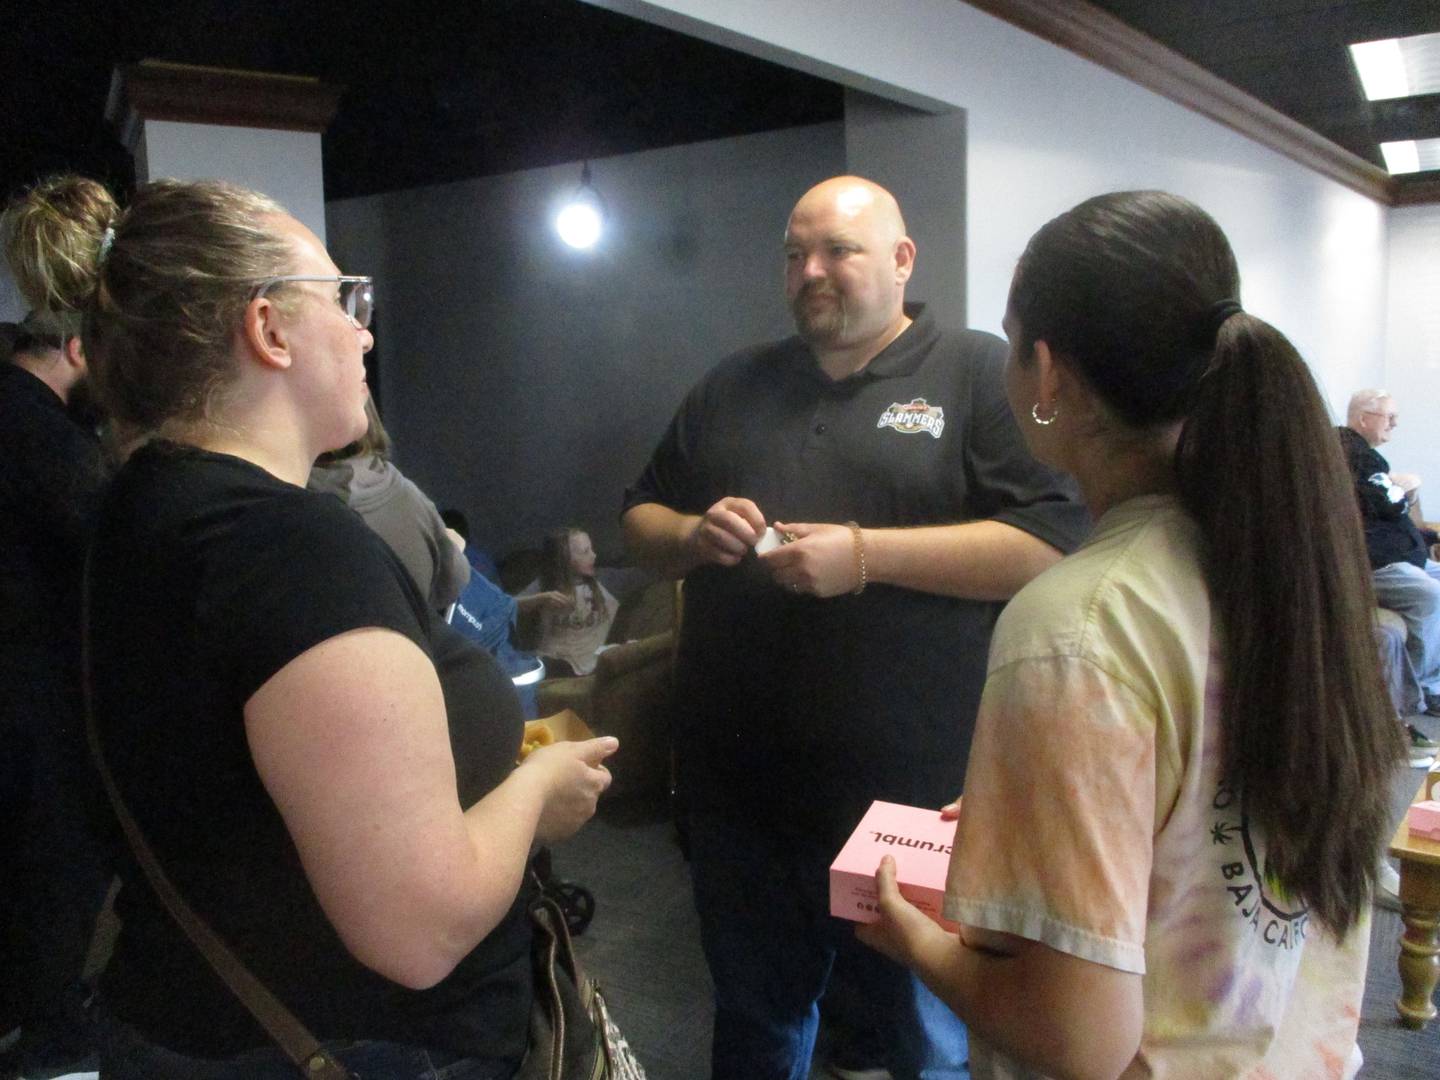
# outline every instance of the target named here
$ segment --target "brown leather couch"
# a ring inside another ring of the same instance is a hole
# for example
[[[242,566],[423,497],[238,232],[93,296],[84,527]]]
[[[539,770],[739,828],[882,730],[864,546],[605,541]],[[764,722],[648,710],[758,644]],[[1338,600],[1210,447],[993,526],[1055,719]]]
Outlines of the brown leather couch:
[[[673,698],[672,676],[679,586],[671,581],[643,584],[618,596],[618,609],[608,637],[613,646],[599,653],[595,672],[585,676],[547,678],[537,685],[537,702],[540,715],[550,715],[566,708],[574,709],[598,735],[616,735],[621,748],[608,764],[613,775],[612,794],[619,796],[668,792],[670,777],[670,739]]]

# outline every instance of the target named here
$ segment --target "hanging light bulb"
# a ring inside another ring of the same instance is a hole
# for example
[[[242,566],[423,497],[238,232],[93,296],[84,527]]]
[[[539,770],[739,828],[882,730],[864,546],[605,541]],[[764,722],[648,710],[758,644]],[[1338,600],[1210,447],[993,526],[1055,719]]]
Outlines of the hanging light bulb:
[[[557,215],[554,224],[562,240],[571,247],[581,250],[589,249],[597,243],[603,231],[605,219],[605,207],[602,199],[591,183],[590,165],[586,162],[582,166],[581,183]]]

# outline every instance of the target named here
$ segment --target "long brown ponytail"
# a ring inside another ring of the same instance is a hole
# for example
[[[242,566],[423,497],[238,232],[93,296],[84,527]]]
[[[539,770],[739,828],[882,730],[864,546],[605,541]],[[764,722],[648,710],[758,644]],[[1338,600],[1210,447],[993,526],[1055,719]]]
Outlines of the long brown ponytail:
[[[1223,641],[1224,775],[1241,794],[1247,816],[1264,832],[1269,869],[1285,892],[1307,905],[1315,919],[1339,933],[1353,925],[1369,902],[1388,819],[1388,790],[1404,748],[1381,678],[1373,628],[1373,592],[1351,483],[1332,424],[1310,371],[1283,333],[1238,309],[1239,275],[1229,243],[1215,221],[1188,201],[1160,192],[1125,192],[1096,197],[1050,222],[1033,238],[1020,262],[1010,304],[1029,347],[1039,338],[1074,362],[1120,422],[1141,431],[1184,420],[1176,465],[1181,500],[1203,530],[1208,583]]]

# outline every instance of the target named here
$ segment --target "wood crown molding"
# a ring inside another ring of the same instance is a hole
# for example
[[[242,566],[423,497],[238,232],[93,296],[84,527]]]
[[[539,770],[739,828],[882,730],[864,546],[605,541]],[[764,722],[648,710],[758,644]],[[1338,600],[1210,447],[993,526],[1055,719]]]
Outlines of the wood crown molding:
[[[134,150],[143,122],[150,119],[279,130],[323,132],[333,118],[345,88],[322,82],[315,78],[215,68],[147,60],[114,68],[104,116],[115,127],[127,149]]]
[[[1435,179],[1413,179],[1397,184],[1393,205],[1401,207],[1430,204],[1440,204],[1440,178]]]
[[[1302,125],[1085,0],[961,0],[970,5],[1078,55],[1217,122],[1317,172],[1387,206],[1440,202],[1440,181],[1403,181]]]

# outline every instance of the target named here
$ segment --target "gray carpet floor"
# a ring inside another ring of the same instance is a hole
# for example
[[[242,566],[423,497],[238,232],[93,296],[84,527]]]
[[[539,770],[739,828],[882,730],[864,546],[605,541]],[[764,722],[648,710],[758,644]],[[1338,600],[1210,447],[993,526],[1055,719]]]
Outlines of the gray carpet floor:
[[[594,922],[576,944],[582,959],[606,991],[617,1020],[647,1068],[650,1080],[703,1080],[707,1077],[711,1015],[711,991],[690,896],[688,874],[665,804],[628,802],[605,803],[595,821],[553,852],[556,875],[584,884],[597,898]],[[1398,914],[1377,908],[1374,914],[1368,975],[1359,1038],[1365,1061],[1361,1080],[1440,1080],[1440,1019],[1420,1033],[1399,1026],[1393,1005],[1400,991],[1397,963],[1402,926]],[[1392,811],[1397,822],[1421,781],[1420,770],[1398,772],[1392,785]],[[106,912],[92,954],[91,971],[104,961],[114,934],[113,918]],[[1422,716],[1411,720],[1430,735],[1440,737],[1440,720]],[[828,1080],[817,1068],[811,1080]]]
[[[595,922],[576,942],[583,961],[604,987],[618,1022],[648,1070],[650,1080],[703,1080],[707,1077],[712,995],[690,897],[687,869],[664,805],[630,802],[605,805],[596,820],[554,852],[556,874],[586,885],[597,897]],[[1369,967],[1359,1038],[1365,1061],[1362,1080],[1437,1080],[1440,1076],[1440,1019],[1421,1032],[1401,1028],[1393,1006],[1400,990],[1397,962],[1402,927],[1398,914],[1378,908],[1374,912]],[[1392,808],[1397,822],[1421,781],[1420,770],[1399,772],[1392,786]],[[1422,716],[1411,721],[1432,735],[1440,735],[1440,720]],[[826,1080],[818,1068],[811,1080]]]

